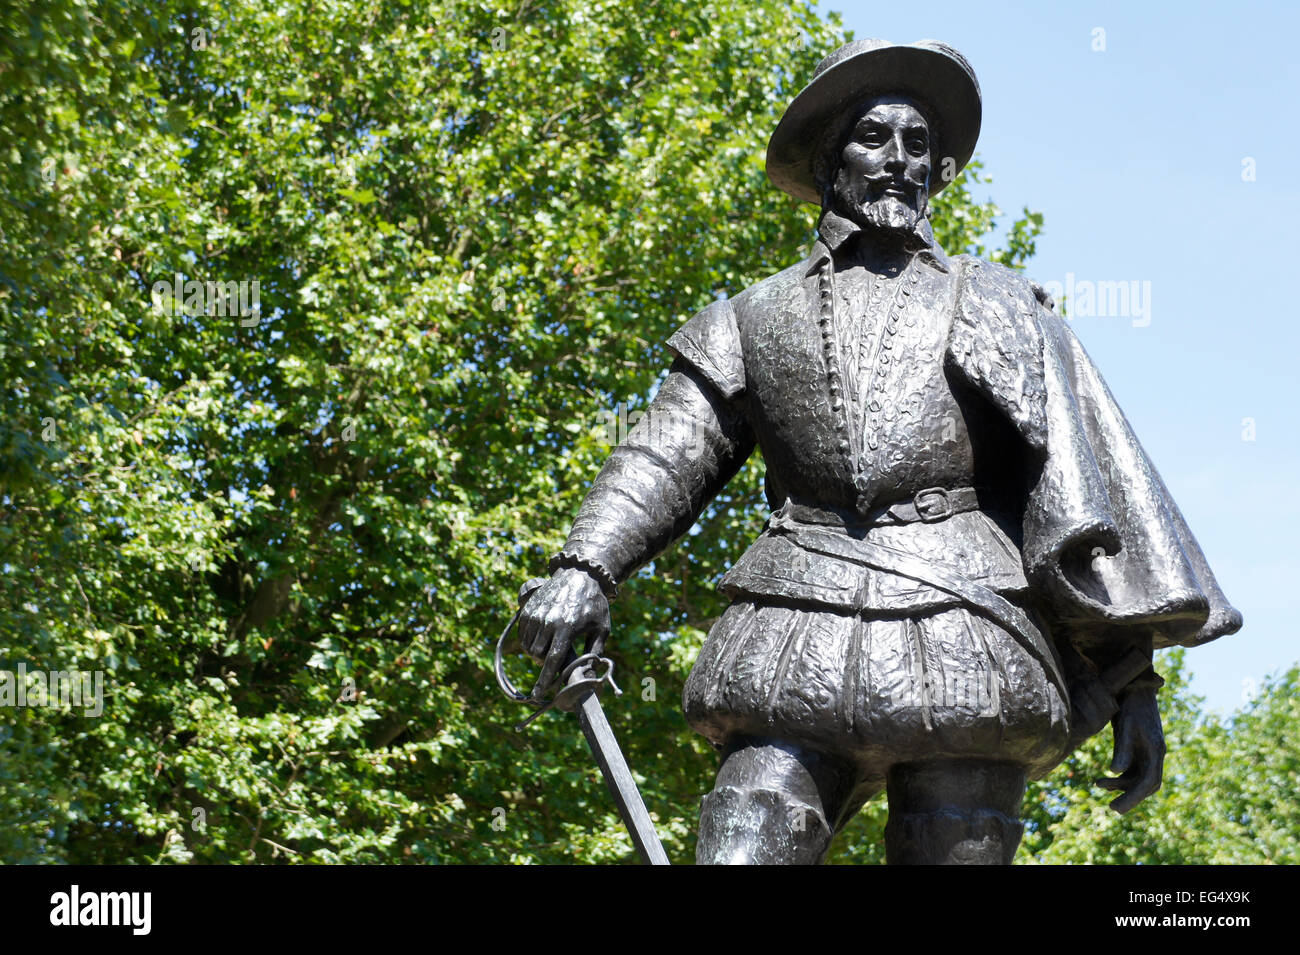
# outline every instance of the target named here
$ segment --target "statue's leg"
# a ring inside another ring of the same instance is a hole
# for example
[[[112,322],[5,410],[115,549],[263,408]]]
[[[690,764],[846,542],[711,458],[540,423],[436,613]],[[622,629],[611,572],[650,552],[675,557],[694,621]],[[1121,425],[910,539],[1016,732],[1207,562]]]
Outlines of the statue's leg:
[[[818,864],[823,860],[843,810],[855,788],[855,770],[849,763],[806,748],[777,740],[743,737],[731,740],[725,751],[714,788],[703,800],[696,856],[697,864]]]
[[[886,831],[886,851],[888,864],[1009,864],[1016,851],[1024,828],[1019,816],[1027,779],[1025,767],[1014,763],[975,759],[939,760],[898,764],[890,769],[887,782],[889,815]]]

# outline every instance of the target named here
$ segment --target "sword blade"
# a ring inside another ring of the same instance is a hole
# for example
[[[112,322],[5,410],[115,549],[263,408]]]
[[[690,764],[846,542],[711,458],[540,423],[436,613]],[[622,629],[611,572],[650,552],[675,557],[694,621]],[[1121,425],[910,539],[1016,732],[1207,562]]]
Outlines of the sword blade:
[[[650,865],[668,865],[669,861],[657,834],[628,765],[618,745],[596,693],[587,694],[577,705],[574,711],[635,846],[643,861]]]

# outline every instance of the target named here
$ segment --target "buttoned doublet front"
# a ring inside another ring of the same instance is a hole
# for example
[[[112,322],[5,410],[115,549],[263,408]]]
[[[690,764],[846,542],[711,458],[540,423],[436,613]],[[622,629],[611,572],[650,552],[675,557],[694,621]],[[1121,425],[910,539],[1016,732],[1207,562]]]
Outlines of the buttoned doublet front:
[[[817,310],[830,408],[837,415],[835,448],[853,479],[855,511],[863,515],[882,497],[899,497],[920,479],[948,486],[971,470],[964,421],[945,381],[942,363],[953,285],[946,262],[929,249],[919,254],[900,253],[876,262],[861,254],[857,243],[840,241],[831,246],[823,239],[815,253],[810,278],[816,284]],[[916,468],[913,464],[942,443],[962,459],[949,461],[950,466]]]

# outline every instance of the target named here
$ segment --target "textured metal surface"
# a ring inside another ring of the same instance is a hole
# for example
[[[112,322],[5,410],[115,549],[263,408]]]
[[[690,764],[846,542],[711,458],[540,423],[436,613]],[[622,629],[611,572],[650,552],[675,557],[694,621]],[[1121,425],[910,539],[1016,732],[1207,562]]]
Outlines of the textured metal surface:
[[[524,694],[510,680],[505,670],[503,654],[508,639],[532,596],[544,581],[534,577],[523,585],[519,593],[519,608],[497,641],[495,652],[495,677],[504,694],[513,701],[534,707],[534,713],[516,727],[516,731],[522,731],[551,708],[574,713],[613,797],[638,853],[646,864],[668,865],[668,859],[648,814],[638,788],[601,706],[597,692],[603,686],[610,686],[618,696],[623,693],[613,681],[613,663],[595,651],[579,656],[568,650],[564,669],[556,686],[563,684],[550,700],[543,697],[552,688],[539,680],[532,693]]]
[[[818,862],[835,831],[865,798],[889,789],[891,862],[1006,862],[1019,839],[1018,804],[1028,774],[1042,775],[1110,720],[1116,731],[1116,810],[1126,811],[1160,786],[1164,749],[1151,663],[1153,648],[1204,643],[1241,627],[1189,528],[1088,355],[1039,287],[1020,272],[967,255],[950,256],[935,242],[927,211],[944,155],[940,129],[978,130],[978,86],[967,62],[942,44],[899,48],[877,41],[858,41],[833,56],[781,120],[776,184],[824,204],[816,240],[802,261],[697,313],[667,341],[676,361],[648,410],[598,474],[546,583],[520,618],[524,646],[553,670],[577,635],[608,633],[608,594],[688,529],[756,448],[763,454],[772,521],[721,581],[733,605],[711,631],[685,690],[687,719],[723,750],[718,784],[704,802],[697,860]],[[948,697],[953,676],[996,681],[997,710]]]
[[[640,794],[636,782],[616,740],[596,694],[588,693],[577,705],[575,713],[636,848],[644,863],[654,865],[668,865],[668,860]]]

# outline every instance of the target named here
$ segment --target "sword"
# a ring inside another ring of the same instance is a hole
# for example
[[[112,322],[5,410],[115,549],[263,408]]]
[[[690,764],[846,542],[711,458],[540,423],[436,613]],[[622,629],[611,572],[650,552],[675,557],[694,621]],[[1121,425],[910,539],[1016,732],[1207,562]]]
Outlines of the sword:
[[[574,713],[617,806],[620,815],[643,862],[650,865],[669,865],[668,859],[629,768],[602,708],[597,691],[607,683],[619,697],[623,693],[613,680],[613,661],[596,653],[577,655],[571,648],[558,682],[565,685],[549,700],[523,693],[514,686],[505,673],[503,655],[504,646],[532,593],[545,582],[542,578],[533,578],[524,584],[519,594],[519,607],[497,642],[495,653],[495,673],[499,686],[510,699],[534,707],[536,711],[515,727],[518,732],[523,730],[546,711],[552,708]]]

